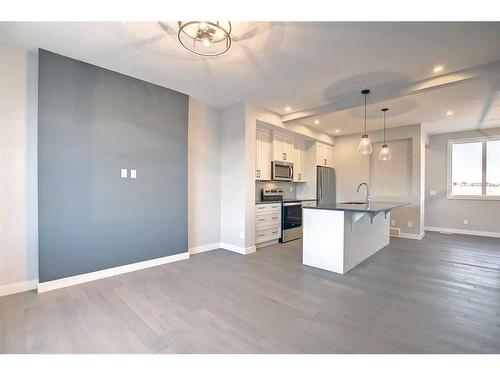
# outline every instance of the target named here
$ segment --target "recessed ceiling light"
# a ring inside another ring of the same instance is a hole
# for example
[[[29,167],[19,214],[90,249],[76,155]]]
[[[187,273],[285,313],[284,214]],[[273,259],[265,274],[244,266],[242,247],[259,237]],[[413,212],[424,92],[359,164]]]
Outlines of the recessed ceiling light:
[[[438,65],[434,67],[433,70],[434,73],[438,73],[444,70],[444,66],[442,65]]]
[[[316,123],[316,125],[320,123],[320,121],[319,120],[315,120],[314,123],[315,125]]]
[[[448,110],[446,113],[446,116],[451,116],[455,113],[451,110]]]
[[[285,109],[286,112],[290,112],[291,111],[291,107],[290,106],[286,106]]]
[[[335,132],[335,133],[339,133],[340,131],[340,129],[336,129]]]

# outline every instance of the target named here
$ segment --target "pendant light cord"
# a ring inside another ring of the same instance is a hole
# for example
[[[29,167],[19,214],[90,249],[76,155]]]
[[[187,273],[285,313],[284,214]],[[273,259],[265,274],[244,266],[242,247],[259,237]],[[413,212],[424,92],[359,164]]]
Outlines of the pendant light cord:
[[[383,143],[385,146],[386,142],[386,119],[388,108],[382,108],[381,110],[383,113]]]
[[[364,94],[364,99],[365,103],[364,108],[364,133],[366,136],[367,132],[367,127],[366,123],[367,117],[367,94]]]

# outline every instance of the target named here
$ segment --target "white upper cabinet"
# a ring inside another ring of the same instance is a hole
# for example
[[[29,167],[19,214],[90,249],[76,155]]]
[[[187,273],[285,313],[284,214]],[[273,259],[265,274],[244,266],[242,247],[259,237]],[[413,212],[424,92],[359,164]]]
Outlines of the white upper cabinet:
[[[256,142],[256,172],[255,176],[257,180],[271,180],[271,135],[269,131],[261,129],[257,129]]]
[[[293,138],[279,133],[273,132],[273,160],[283,161],[287,161],[291,162],[293,157]]]
[[[295,141],[294,144],[293,153],[294,175],[294,182],[305,182],[305,178],[306,158],[306,146],[304,142],[299,141]]]
[[[333,147],[329,145],[317,142],[316,145],[317,165],[322,166],[334,167],[333,166]]]

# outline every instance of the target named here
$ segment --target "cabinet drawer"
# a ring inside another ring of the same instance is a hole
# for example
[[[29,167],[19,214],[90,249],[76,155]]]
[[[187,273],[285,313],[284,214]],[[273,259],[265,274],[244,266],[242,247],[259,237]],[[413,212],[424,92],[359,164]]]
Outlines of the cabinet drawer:
[[[276,212],[280,213],[281,209],[281,203],[271,203],[269,204],[260,204],[256,205],[256,215],[267,214]]]
[[[269,214],[256,215],[256,231],[270,227],[275,227],[280,228],[281,224],[280,216],[280,212],[273,212]]]
[[[256,244],[273,240],[279,239],[281,235],[281,230],[278,228],[271,228],[269,229],[261,230],[256,232]]]

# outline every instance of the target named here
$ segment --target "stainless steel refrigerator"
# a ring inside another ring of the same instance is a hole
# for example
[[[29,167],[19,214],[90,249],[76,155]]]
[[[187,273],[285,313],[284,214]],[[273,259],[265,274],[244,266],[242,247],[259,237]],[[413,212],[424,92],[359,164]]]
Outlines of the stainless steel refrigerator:
[[[336,190],[335,171],[333,168],[318,166],[317,169],[317,195],[316,197],[318,205],[321,204],[334,204],[336,201]]]

